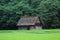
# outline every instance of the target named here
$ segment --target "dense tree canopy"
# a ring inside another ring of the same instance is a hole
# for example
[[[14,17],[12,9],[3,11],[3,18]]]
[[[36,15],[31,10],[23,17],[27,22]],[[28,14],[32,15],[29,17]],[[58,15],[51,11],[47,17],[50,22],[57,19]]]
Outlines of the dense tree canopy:
[[[45,28],[49,29],[54,28],[55,29],[56,28],[60,28],[60,0],[0,0],[0,29],[16,29],[16,25],[18,21],[21,16],[40,16],[43,24],[43,28]]]

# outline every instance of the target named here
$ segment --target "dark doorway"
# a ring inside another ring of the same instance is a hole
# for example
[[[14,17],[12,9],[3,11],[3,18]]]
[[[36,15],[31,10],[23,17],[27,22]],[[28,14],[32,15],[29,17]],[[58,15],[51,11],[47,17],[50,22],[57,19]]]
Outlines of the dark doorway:
[[[30,30],[30,26],[29,27],[28,25],[27,30]]]

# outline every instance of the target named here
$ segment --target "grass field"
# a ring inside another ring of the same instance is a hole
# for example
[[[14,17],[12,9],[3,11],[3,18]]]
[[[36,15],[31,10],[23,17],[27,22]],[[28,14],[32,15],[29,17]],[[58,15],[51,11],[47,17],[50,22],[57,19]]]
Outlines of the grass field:
[[[0,40],[60,40],[60,29],[55,29],[57,30],[0,30]]]

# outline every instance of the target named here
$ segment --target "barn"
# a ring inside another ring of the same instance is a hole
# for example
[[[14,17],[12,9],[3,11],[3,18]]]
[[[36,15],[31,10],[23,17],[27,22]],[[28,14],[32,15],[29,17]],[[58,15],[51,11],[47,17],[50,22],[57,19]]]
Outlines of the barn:
[[[42,29],[42,24],[41,20],[39,16],[24,16],[20,18],[17,24],[19,30],[38,30]]]

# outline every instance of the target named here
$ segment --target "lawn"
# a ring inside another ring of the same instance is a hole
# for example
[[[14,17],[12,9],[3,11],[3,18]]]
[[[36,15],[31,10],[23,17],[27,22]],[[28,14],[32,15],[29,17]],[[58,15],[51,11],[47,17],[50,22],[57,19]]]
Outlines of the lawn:
[[[0,40],[60,40],[60,29],[54,29],[52,30],[0,30]]]

